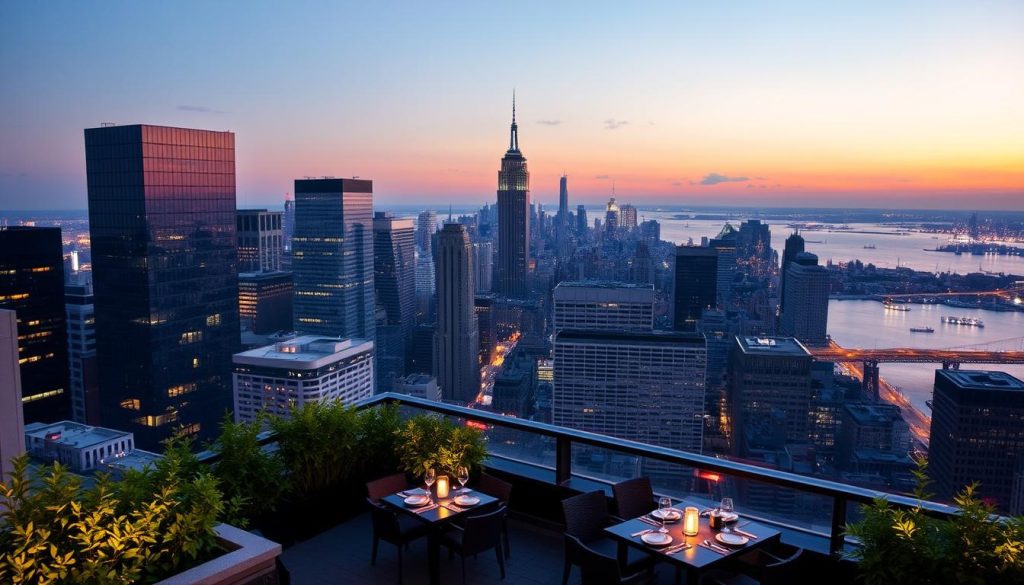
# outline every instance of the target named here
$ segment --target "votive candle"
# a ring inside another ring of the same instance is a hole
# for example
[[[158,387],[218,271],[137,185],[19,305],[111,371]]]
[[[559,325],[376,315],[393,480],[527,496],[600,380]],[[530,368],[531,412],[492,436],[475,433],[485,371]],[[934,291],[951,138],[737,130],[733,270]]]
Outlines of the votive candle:
[[[437,477],[436,482],[437,496],[440,500],[449,497],[449,479],[446,475],[442,475]]]
[[[696,507],[689,506],[684,509],[684,522],[683,531],[686,536],[697,536],[699,529],[699,509]]]

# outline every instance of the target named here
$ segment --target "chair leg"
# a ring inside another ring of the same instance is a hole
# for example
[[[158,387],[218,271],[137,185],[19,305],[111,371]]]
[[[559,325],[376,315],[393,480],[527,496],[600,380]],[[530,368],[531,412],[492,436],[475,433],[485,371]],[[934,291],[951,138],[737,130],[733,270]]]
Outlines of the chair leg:
[[[378,551],[379,539],[375,536],[372,543],[371,558],[371,566],[374,566],[376,561]]]
[[[568,585],[571,569],[571,564],[569,560],[565,558],[563,572],[562,585]]]
[[[505,568],[503,551],[501,549],[500,542],[499,545],[495,547],[495,552],[497,560],[499,565],[501,577],[504,581],[506,575]]]
[[[510,543],[508,530],[507,517],[503,523],[503,532],[504,556],[509,559],[510,556]]]
[[[460,555],[462,567],[462,585],[466,585],[466,576],[465,555],[463,554],[461,555]]]
[[[398,561],[398,584],[402,585],[403,581],[403,559],[402,546],[400,545],[396,547],[397,551]]]

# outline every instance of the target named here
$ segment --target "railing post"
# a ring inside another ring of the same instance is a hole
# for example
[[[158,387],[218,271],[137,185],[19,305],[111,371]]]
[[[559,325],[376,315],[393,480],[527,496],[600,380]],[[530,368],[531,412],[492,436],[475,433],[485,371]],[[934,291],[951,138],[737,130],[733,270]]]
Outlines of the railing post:
[[[845,541],[845,528],[847,512],[847,501],[845,497],[837,494],[833,499],[833,506],[830,537],[830,552],[833,556],[837,556],[843,552]]]
[[[560,485],[570,479],[571,473],[571,459],[572,443],[569,437],[559,435],[556,439],[556,451],[555,474],[556,484]]]

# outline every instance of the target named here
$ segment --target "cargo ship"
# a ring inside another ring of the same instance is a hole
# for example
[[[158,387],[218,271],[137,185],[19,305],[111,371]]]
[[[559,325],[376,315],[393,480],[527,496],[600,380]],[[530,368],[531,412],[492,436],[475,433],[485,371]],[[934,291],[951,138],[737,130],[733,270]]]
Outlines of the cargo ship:
[[[984,324],[982,320],[968,317],[963,317],[943,316],[941,319],[942,323],[954,325],[962,325],[983,328]]]
[[[902,311],[906,312],[911,310],[910,307],[905,304],[901,303],[897,303],[891,300],[887,300],[883,302],[884,308],[889,310]]]
[[[934,329],[930,327],[911,327],[909,332],[918,333],[934,333]]]

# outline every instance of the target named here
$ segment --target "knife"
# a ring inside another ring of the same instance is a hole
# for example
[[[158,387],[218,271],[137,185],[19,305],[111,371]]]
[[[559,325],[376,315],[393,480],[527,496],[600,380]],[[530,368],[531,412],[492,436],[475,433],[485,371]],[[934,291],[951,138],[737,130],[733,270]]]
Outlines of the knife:
[[[654,529],[646,529],[641,531],[637,532],[631,534],[631,537],[636,537],[644,535],[649,533],[654,532]]]
[[[706,547],[712,550],[721,554],[729,554],[729,550],[714,544],[709,541],[710,540],[705,539],[701,544]]]
[[[732,528],[731,532],[745,536],[751,539],[758,539],[758,536],[749,532],[736,528]]]
[[[421,514],[439,507],[439,504],[434,504],[430,505],[420,508],[414,511],[418,514]]]

